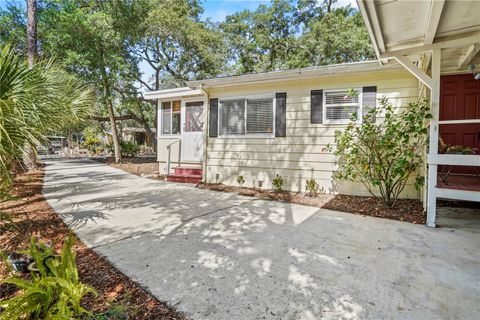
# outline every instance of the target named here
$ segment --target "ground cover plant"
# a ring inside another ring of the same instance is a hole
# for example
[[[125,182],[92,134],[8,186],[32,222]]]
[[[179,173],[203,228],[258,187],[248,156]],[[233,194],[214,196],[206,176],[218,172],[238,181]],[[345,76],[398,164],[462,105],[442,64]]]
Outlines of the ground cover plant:
[[[60,256],[57,257],[54,250],[32,237],[30,247],[24,252],[32,257],[34,262],[30,265],[38,271],[32,272],[28,280],[15,275],[6,279],[2,283],[12,284],[21,290],[18,294],[11,298],[0,302],[0,307],[5,309],[0,314],[0,319],[4,320],[11,319],[19,319],[23,317],[38,319],[49,319],[53,318],[64,319],[78,318],[82,316],[92,316],[90,312],[81,306],[81,299],[88,294],[96,295],[95,290],[79,281],[77,265],[73,248],[74,238],[68,237],[65,241]]]

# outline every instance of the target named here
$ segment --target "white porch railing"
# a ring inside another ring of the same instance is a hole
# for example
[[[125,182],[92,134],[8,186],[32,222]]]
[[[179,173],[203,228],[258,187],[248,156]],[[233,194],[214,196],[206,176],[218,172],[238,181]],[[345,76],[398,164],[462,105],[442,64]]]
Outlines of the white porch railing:
[[[171,160],[171,148],[174,144],[179,143],[179,150],[181,146],[181,139],[177,139],[166,146],[167,150],[167,154],[166,169],[166,175],[170,174]]]
[[[480,166],[480,155],[446,154],[438,154],[438,147],[432,149],[433,143],[438,145],[439,135],[439,126],[443,124],[465,124],[480,123],[480,119],[470,119],[466,120],[450,120],[440,121],[430,120],[430,150],[427,156],[427,162],[429,166],[429,175],[435,174],[428,177],[428,188],[429,198],[431,202],[428,207],[427,212],[427,225],[434,227],[435,225],[436,205],[436,198],[445,198],[457,200],[476,201],[480,202],[480,192],[476,191],[441,188],[437,187],[437,165],[464,166]]]

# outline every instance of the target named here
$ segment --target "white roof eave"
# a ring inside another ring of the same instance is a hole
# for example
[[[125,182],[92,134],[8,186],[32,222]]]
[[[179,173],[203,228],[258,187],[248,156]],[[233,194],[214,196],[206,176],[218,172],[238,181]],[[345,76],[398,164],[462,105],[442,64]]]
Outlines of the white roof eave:
[[[181,98],[195,96],[199,96],[204,94],[202,90],[200,89],[193,89],[189,87],[183,87],[181,88],[160,90],[148,92],[144,94],[145,99],[159,99],[161,100],[166,99]]]
[[[188,83],[189,86],[194,87],[208,88],[257,83],[283,81],[299,79],[318,78],[336,75],[369,72],[373,72],[386,70],[401,69],[400,65],[394,63],[381,66],[378,60],[373,60],[371,61],[359,62],[338,64],[305,68],[286,70],[282,70],[263,73],[221,77],[211,79],[190,81]]]

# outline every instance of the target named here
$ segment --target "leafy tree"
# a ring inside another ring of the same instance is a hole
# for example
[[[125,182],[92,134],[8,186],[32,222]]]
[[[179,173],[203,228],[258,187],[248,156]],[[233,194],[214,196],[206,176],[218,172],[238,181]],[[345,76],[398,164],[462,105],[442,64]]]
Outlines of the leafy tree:
[[[393,207],[412,174],[423,164],[423,151],[427,143],[427,131],[424,120],[431,118],[428,101],[424,100],[408,104],[399,114],[395,114],[395,109],[386,97],[380,99],[379,108],[368,108],[368,112],[364,117],[361,125],[356,125],[357,115],[352,115],[352,122],[343,130],[338,130],[335,135],[336,149],[330,146],[326,149],[332,150],[337,158],[337,170],[334,177],[340,180],[360,181],[375,198],[377,189],[380,194],[381,198],[386,206]],[[415,185],[418,189],[424,182],[423,177],[417,176]],[[380,116],[385,118],[379,121],[373,121]]]
[[[26,20],[25,13],[23,9],[17,6],[7,3],[3,9],[0,6],[0,45],[4,46],[8,44],[11,45],[14,50],[17,54],[26,54]]]
[[[210,24],[200,20],[200,15],[203,11],[197,1],[181,0],[148,0],[147,5],[149,9],[139,31],[139,41],[132,50],[136,56],[147,63],[154,70],[156,75],[171,77],[176,80],[178,85],[182,85],[185,81],[197,78],[211,77],[217,75],[224,62],[222,37],[220,33]],[[147,84],[150,89],[160,89],[159,78],[155,76],[155,84],[153,88]]]
[[[43,32],[42,48],[45,55],[55,56],[67,70],[79,75],[89,83],[96,87],[99,100],[108,114],[115,151],[116,162],[121,162],[121,154],[116,122],[115,105],[118,100],[118,96],[115,89],[124,77],[128,77],[135,65],[130,62],[126,49],[124,36],[119,30],[122,24],[117,18],[117,1],[95,1],[81,2],[70,0],[60,0],[56,1],[50,0],[50,5],[45,6],[42,12]]]
[[[298,0],[296,10],[294,16],[295,18],[294,22],[299,25],[302,24],[305,26],[310,24],[313,20],[317,20],[321,18],[325,14],[331,12],[333,9],[333,4],[337,3],[337,0],[320,0],[322,1],[314,0]]]
[[[297,47],[295,35],[296,27],[293,23],[294,19],[294,8],[289,0],[274,0],[270,6],[261,5],[254,12],[247,10],[228,16],[220,26],[224,33],[231,51],[231,59],[237,63],[235,67],[238,73],[262,72],[291,67],[290,60],[290,56],[294,56]]]
[[[311,0],[299,0],[295,7],[289,0],[274,0],[270,6],[261,5],[256,11],[244,11],[228,16],[220,26],[224,33],[231,51],[230,58],[237,73],[262,72],[281,69],[358,61],[373,59],[374,54],[367,31],[359,12],[350,6],[335,8],[336,0],[315,1]]]
[[[299,59],[298,65],[305,65],[303,66],[361,61],[370,59],[374,59],[374,54],[369,37],[362,18],[358,11],[350,7],[343,7],[325,13],[318,19],[310,20],[306,26],[303,34],[298,41],[301,49],[297,59]]]
[[[61,128],[69,119],[79,119],[88,113],[93,103],[93,95],[89,88],[79,85],[71,86],[61,75],[56,67],[50,62],[38,62],[30,68],[8,45],[0,49],[0,183],[1,187],[9,186],[11,182],[11,170],[22,163],[22,154],[26,149],[34,146],[40,141],[45,141],[45,135]]]

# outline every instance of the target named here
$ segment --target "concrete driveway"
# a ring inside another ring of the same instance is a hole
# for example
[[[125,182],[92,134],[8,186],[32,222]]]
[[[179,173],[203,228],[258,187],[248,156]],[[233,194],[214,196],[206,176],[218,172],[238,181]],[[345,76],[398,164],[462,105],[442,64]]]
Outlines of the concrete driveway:
[[[141,178],[90,160],[73,160],[47,163],[44,191],[48,201],[84,242],[106,257],[124,273],[144,286],[159,299],[167,302],[193,319],[477,319],[480,312],[480,224],[464,229],[439,228],[430,229],[423,226],[320,209],[196,189],[189,185],[167,183]]]

